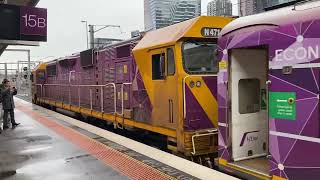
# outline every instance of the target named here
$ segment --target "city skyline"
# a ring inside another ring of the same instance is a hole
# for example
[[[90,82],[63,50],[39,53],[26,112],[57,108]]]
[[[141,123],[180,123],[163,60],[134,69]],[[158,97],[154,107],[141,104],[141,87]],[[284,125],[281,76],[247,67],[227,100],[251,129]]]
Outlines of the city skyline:
[[[143,30],[147,31],[161,28],[174,24],[193,18],[201,15],[201,0],[144,0],[144,19],[145,29]]]
[[[212,1],[208,3],[207,8],[207,15],[210,16],[232,16],[232,4],[230,0],[212,0]]]
[[[240,16],[244,16],[251,15],[263,12],[265,11],[264,8],[274,6],[281,4],[290,2],[295,0],[239,0],[239,9],[238,15]]]

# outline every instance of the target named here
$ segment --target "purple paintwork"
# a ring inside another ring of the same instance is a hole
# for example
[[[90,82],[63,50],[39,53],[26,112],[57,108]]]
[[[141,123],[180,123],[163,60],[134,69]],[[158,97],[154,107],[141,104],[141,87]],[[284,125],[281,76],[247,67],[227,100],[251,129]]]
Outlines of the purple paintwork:
[[[215,128],[211,121],[204,110],[199,103],[187,84],[185,84],[186,96],[186,117],[184,121],[184,128],[187,130],[197,130],[204,129]],[[217,96],[217,77],[215,76],[203,76],[202,79],[206,86],[207,86],[214,97],[215,99]]]
[[[194,96],[191,91],[187,86],[186,88],[186,116],[184,124],[185,129],[190,130],[204,129],[208,128],[212,128],[214,127],[210,120],[201,106]]]
[[[139,71],[136,67],[135,60],[131,52],[134,47],[139,40],[138,39],[128,42],[114,46],[109,46],[98,51],[93,66],[84,68],[81,65],[79,56],[60,59],[57,64],[57,77],[46,77],[46,84],[61,84],[68,85],[70,72],[73,71],[70,81],[70,84],[75,85],[105,85],[109,83],[116,83],[116,112],[121,113],[122,101],[118,97],[118,95],[121,91],[122,84],[132,82],[132,84],[124,85],[124,109],[133,109],[133,118],[138,121],[147,123],[151,123],[151,118],[152,106],[148,94],[147,94]],[[114,90],[112,86],[108,86],[103,89],[103,97],[101,97],[101,87],[91,87],[92,97],[92,107],[94,110],[101,111],[101,98],[103,98],[103,108],[105,113],[112,113],[115,111],[114,106]],[[79,105],[79,91],[77,87],[70,87],[70,99],[69,96],[69,87],[47,86],[45,89],[45,97],[63,102],[68,104]],[[90,98],[90,87],[80,87],[80,106],[89,108],[91,107]],[[61,63],[64,61],[73,62],[71,63]]]
[[[320,171],[320,160],[319,156],[320,148],[320,138],[319,95],[320,90],[319,87],[320,82],[319,77],[319,67],[315,68],[294,68],[292,74],[283,76],[282,69],[276,68],[280,66],[302,64],[317,65],[314,63],[319,63],[319,58],[309,54],[305,55],[303,49],[312,50],[317,53],[315,48],[320,47],[320,20],[316,19],[312,21],[300,22],[281,26],[277,28],[268,29],[243,33],[238,33],[235,31],[232,35],[228,35],[220,38],[219,45],[221,49],[219,57],[221,61],[229,61],[229,57],[227,51],[234,48],[242,48],[267,45],[269,53],[269,79],[271,83],[269,86],[269,92],[295,92],[297,96],[296,104],[297,112],[296,120],[292,121],[279,119],[269,119],[269,127],[270,131],[269,142],[269,147],[271,158],[269,162],[270,166],[270,174],[289,179],[307,179],[314,180],[319,179]],[[224,69],[219,72],[218,83],[219,123],[224,125],[219,126],[219,156],[231,162],[231,151],[227,147],[230,142],[228,128],[229,121],[227,114],[227,108],[229,104],[227,96],[228,71]],[[297,139],[294,135],[307,138],[305,140]],[[290,136],[290,138],[279,134],[280,132]],[[298,54],[293,56],[292,52]],[[276,53],[280,54],[276,57]]]

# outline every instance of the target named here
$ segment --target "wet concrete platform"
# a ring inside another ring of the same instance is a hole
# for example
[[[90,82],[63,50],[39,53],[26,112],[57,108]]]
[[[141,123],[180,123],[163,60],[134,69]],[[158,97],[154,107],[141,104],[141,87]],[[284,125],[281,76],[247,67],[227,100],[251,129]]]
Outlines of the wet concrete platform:
[[[88,180],[116,179],[123,180],[128,178],[122,174],[116,171],[111,167],[104,164],[84,150],[78,147],[43,125],[36,121],[26,114],[17,109],[16,112],[16,120],[22,124],[14,129],[5,130],[0,136],[0,179],[11,180],[29,180],[33,179],[38,180],[63,180],[67,179]]]
[[[11,180],[54,180],[59,179],[64,180],[75,179],[79,180],[148,179],[236,179],[229,176],[153,148],[107,131],[87,124],[77,120],[43,108],[29,103],[23,100],[16,98],[16,119],[21,125],[14,129],[8,129],[0,134],[0,179]]]

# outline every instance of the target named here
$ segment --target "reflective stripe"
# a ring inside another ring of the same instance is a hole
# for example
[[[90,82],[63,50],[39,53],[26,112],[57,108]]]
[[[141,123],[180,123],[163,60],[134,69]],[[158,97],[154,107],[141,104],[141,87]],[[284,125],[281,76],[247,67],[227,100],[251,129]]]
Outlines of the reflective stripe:
[[[219,126],[228,127],[228,124],[224,123],[218,123]]]
[[[320,143],[320,138],[316,138],[312,137],[304,136],[294,134],[279,132],[274,131],[270,131],[270,135],[278,136],[283,137],[295,139],[300,140],[307,141],[309,142]]]

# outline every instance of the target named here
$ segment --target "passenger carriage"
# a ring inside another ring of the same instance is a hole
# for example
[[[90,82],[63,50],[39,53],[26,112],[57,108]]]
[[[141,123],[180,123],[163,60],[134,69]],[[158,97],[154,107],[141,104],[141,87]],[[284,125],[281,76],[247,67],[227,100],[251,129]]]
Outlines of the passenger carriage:
[[[315,2],[297,4],[293,6],[247,17],[242,17],[233,21],[222,30],[219,40],[220,70],[218,77],[219,131],[219,166],[230,173],[246,178],[273,179],[302,179],[315,180],[320,178],[320,137],[319,96],[320,41],[320,2]]]

